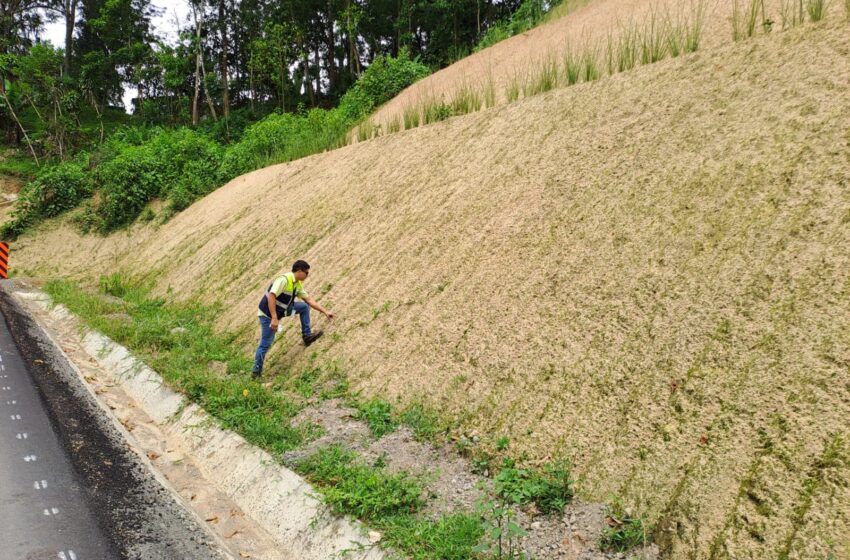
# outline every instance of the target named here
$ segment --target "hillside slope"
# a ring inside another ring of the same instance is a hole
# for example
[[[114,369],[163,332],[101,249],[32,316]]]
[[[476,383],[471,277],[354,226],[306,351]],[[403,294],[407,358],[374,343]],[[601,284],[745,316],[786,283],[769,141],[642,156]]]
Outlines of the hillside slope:
[[[255,341],[255,305],[270,277],[301,256],[314,266],[307,287],[340,317],[317,347],[319,362],[338,360],[356,389],[404,402],[423,400],[458,420],[465,431],[510,436],[511,450],[540,460],[561,454],[572,457],[582,496],[602,501],[619,494],[658,527],[656,538],[670,558],[846,558],[850,553],[850,457],[850,120],[850,27],[835,20],[647,66],[637,70],[258,171],[238,178],[157,229],[141,226],[106,238],[80,237],[69,224],[54,222],[19,240],[12,253],[18,271],[43,277],[71,275],[91,279],[116,269],[149,275],[163,296],[221,304],[220,328],[241,332],[247,350]],[[308,360],[291,325],[273,352],[277,366],[300,367]]]
[[[386,130],[408,110],[438,99],[448,103],[465,87],[480,91],[492,86],[497,102],[505,102],[509,83],[527,81],[549,59],[561,60],[567,47],[579,51],[591,46],[603,66],[609,38],[633,33],[634,27],[662,29],[664,21],[678,24],[700,20],[700,48],[712,48],[732,42],[733,24],[743,33],[751,16],[755,34],[765,33],[764,21],[770,22],[767,27],[775,31],[784,28],[787,19],[790,25],[796,9],[804,9],[813,2],[807,0],[798,4],[796,0],[592,0],[565,15],[467,57],[412,85],[375,112],[370,121]],[[827,2],[825,10],[831,14],[839,14],[844,10],[839,2]]]

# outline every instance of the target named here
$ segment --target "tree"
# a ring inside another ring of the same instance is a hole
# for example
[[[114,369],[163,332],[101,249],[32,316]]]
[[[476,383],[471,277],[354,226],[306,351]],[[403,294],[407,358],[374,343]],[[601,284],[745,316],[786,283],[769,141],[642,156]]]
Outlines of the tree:
[[[80,55],[81,63],[80,74],[101,110],[108,104],[121,102],[124,84],[138,82],[138,68],[155,61],[152,50],[154,39],[150,25],[150,19],[156,13],[149,0],[88,0],[83,3],[79,37],[74,48]]]

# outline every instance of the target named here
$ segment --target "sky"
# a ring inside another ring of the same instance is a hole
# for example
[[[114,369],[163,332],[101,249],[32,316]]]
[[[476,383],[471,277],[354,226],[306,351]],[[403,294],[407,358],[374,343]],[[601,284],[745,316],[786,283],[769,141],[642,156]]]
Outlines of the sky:
[[[159,9],[162,14],[152,19],[152,26],[156,35],[163,39],[166,43],[174,45],[178,39],[177,34],[178,25],[174,22],[176,17],[178,21],[185,22],[190,12],[189,2],[185,1],[152,0],[151,5]],[[40,35],[43,40],[48,40],[55,46],[64,47],[65,25],[61,20],[46,25],[44,31]],[[131,100],[138,94],[135,88],[125,88],[123,99],[125,108],[132,108]]]

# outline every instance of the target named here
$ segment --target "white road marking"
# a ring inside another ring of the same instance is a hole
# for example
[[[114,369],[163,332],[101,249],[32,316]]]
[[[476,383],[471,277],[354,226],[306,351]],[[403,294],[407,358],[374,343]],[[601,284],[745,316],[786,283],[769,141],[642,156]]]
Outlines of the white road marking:
[[[24,461],[27,462],[33,462],[37,461],[37,456],[35,455],[29,455],[24,457]]]
[[[17,401],[15,400],[10,400],[12,401],[7,400],[6,403],[8,405],[16,405],[17,403]]]
[[[48,484],[46,480],[42,480],[40,481],[35,481],[34,483],[34,487],[36,490],[45,489],[47,488]]]
[[[10,416],[12,420],[21,420],[21,416],[19,414],[15,414]]]
[[[1,388],[3,389],[1,390],[7,391],[11,390],[11,387],[9,386],[5,386]]]
[[[58,558],[61,560],[77,560],[77,557],[73,550],[68,550],[67,555],[64,551],[60,551],[58,554]]]
[[[20,440],[23,439],[27,439],[28,437],[28,433],[24,432],[25,433],[18,433],[16,434],[16,438]]]
[[[58,514],[59,513],[59,509],[55,507],[48,508],[46,508],[42,511],[44,516],[49,516],[53,515],[54,516]]]

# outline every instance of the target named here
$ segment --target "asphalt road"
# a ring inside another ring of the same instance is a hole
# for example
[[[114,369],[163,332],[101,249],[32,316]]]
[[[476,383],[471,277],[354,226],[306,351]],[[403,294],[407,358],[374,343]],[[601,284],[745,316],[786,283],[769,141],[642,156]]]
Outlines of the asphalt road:
[[[210,560],[228,558],[197,519],[156,478],[133,451],[84,386],[65,358],[6,291],[11,284],[0,280],[0,457],[0,560],[37,560],[43,559],[86,560],[136,559],[141,560]]]
[[[0,524],[1,538],[0,557],[10,559],[51,559],[118,558],[100,529],[88,505],[71,463],[52,427],[51,421],[12,337],[5,319],[0,316]]]

